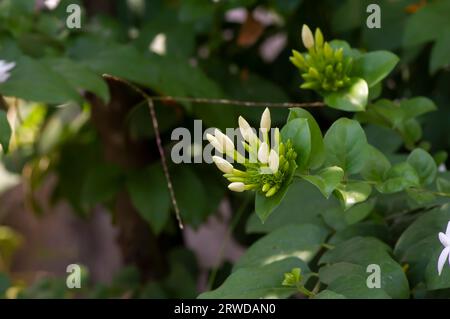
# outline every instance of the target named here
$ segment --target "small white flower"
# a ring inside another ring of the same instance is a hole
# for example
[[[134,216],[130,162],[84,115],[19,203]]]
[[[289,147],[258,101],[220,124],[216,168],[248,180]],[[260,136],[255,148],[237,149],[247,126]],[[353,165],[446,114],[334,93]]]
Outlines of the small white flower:
[[[261,163],[265,164],[268,163],[269,159],[269,148],[267,143],[266,142],[262,142],[260,147],[258,151],[258,159]]]
[[[16,65],[15,62],[11,62],[9,63],[3,60],[0,60],[0,83],[2,83],[6,81],[10,76],[9,70],[10,72],[15,66]]]
[[[212,158],[214,162],[218,168],[220,170],[224,173],[226,174],[229,173],[233,173],[233,166],[229,162],[222,158],[218,156],[213,156]]]
[[[45,7],[46,7],[50,10],[54,10],[59,5],[60,1],[61,0],[46,0],[44,1]]]
[[[245,184],[241,182],[233,182],[228,185],[228,188],[232,191],[239,192],[243,192],[245,189]]]
[[[279,157],[276,151],[272,149],[270,152],[268,161],[269,163],[269,168],[271,169],[272,173],[276,173],[278,171],[279,165]]]
[[[307,25],[303,25],[301,34],[302,36],[302,41],[305,47],[308,49],[314,46],[314,38],[312,32],[308,26]]]
[[[261,117],[260,127],[263,132],[269,132],[271,125],[271,119],[270,110],[267,108],[266,108],[263,113]]]
[[[441,275],[444,265],[448,258],[449,265],[450,263],[450,221],[449,221],[447,227],[446,232],[445,234],[441,232],[440,232],[438,237],[444,248],[439,257],[438,262],[438,271],[439,275]]]

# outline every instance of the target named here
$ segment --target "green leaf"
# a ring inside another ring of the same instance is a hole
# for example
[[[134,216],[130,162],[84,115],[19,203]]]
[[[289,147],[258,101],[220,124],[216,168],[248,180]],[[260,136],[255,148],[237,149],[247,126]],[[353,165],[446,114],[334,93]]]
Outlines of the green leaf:
[[[342,118],[333,123],[325,135],[324,141],[325,145],[326,155],[325,165],[330,166],[338,166],[342,168],[347,175],[359,173],[364,167],[367,157],[367,142],[365,134],[358,121]]]
[[[54,72],[44,64],[26,56],[23,56],[18,59],[16,67],[11,72],[11,77],[5,82],[0,84],[0,93],[7,96],[13,96],[27,100],[51,103],[62,103],[70,101],[80,101],[81,97],[76,91],[62,76]]]
[[[341,168],[336,166],[331,167],[327,167],[322,170],[316,175],[301,175],[302,178],[308,181],[317,187],[327,199],[339,184],[344,176],[344,172]]]
[[[346,299],[346,297],[344,295],[336,293],[330,290],[326,289],[315,295],[314,299]]]
[[[395,246],[395,255],[401,262],[409,265],[408,275],[410,278],[412,285],[416,285],[421,282],[426,282],[429,289],[437,289],[450,288],[450,267],[445,267],[440,278],[437,271],[437,259],[443,247],[438,238],[438,233],[446,231],[447,224],[450,219],[450,207],[448,204],[436,208],[423,214],[417,219],[402,233]]]
[[[162,167],[159,163],[151,165],[149,168],[132,173],[128,176],[126,184],[129,193],[133,204],[136,208],[141,216],[150,224],[154,232],[158,234],[163,230],[169,219],[170,203],[170,198],[166,180],[163,171]]]
[[[447,1],[435,1],[437,2],[430,3],[424,6],[414,14],[412,14],[406,23],[403,41],[404,46],[413,46],[437,39],[440,35],[440,31],[444,30],[448,25],[448,12],[450,12],[450,3]]]
[[[389,161],[384,154],[374,147],[369,144],[368,151],[368,156],[367,161],[361,173],[364,179],[375,182],[382,182],[386,173],[390,169],[391,165]]]
[[[443,177],[438,177],[436,181],[436,185],[437,189],[439,192],[450,193],[450,179],[447,179]]]
[[[325,104],[333,108],[345,111],[357,112],[365,110],[367,104],[369,91],[368,86],[366,81],[360,78],[353,78],[351,82],[348,87],[342,89],[336,92],[327,93],[323,94]]]
[[[363,182],[347,182],[349,183],[339,185],[334,192],[336,196],[341,202],[344,210],[350,209],[349,208],[358,203],[365,201],[370,195],[372,188],[369,183]]]
[[[420,185],[420,180],[415,169],[408,163],[405,162],[394,165],[386,174],[385,180],[382,184],[378,184],[376,187],[379,192],[384,193],[393,193],[402,191],[408,188]]]
[[[307,276],[310,272],[309,268],[302,260],[295,258],[289,258],[260,267],[240,268],[231,274],[220,287],[215,290],[207,292],[201,294],[198,298],[203,299],[246,299],[269,298],[285,298],[290,296],[297,292],[297,288],[286,287],[282,286],[283,277],[284,273],[290,272],[294,268],[300,268],[303,276]]]
[[[344,262],[340,262],[329,266],[322,267],[319,272],[319,276],[321,281],[328,285],[327,290],[333,293],[330,298],[336,295],[344,298],[363,299],[390,299],[390,297],[383,288],[369,288],[367,285],[367,279],[370,274],[365,271],[366,269],[361,265]]]
[[[373,210],[375,206],[376,200],[372,199],[365,202],[353,206],[348,210],[345,213],[345,218],[346,222],[350,225],[355,224],[365,219]]]
[[[5,153],[7,153],[9,149],[9,144],[11,136],[12,131],[8,121],[6,112],[4,110],[0,110],[0,145],[2,146],[4,154]]]
[[[433,47],[431,53],[430,61],[430,65],[429,69],[431,74],[435,73],[436,71],[445,66],[450,64],[450,27],[446,26],[448,27],[443,31]]]
[[[338,263],[347,263],[361,266],[362,273],[360,273],[361,278],[357,280],[352,280],[354,284],[355,282],[363,280],[360,284],[355,286],[362,288],[362,282],[366,287],[366,281],[369,274],[366,271],[368,265],[375,264],[380,266],[381,274],[381,288],[392,298],[409,298],[409,285],[404,272],[400,265],[390,256],[391,250],[389,246],[382,242],[374,238],[366,237],[355,237],[347,241],[340,243],[333,249],[326,252],[319,261],[319,264],[328,264],[335,265]],[[350,265],[352,268],[345,267],[341,267],[341,269],[338,264],[334,270],[330,272],[331,279],[327,279],[333,283],[340,279],[339,285],[344,284],[343,280],[348,277],[349,273],[353,273],[357,267]],[[343,294],[342,291],[335,290],[332,286],[331,290]],[[351,288],[354,285],[350,284],[346,287]]]
[[[173,179],[173,185],[175,194],[180,211],[180,215],[185,222],[190,224],[195,227],[200,225],[210,212],[207,203],[208,202],[207,191],[204,185],[196,174],[188,167],[178,166],[170,172]],[[189,191],[194,190],[196,191]]]
[[[436,110],[437,108],[433,101],[428,98],[424,97],[416,97],[401,101],[400,106],[403,114],[402,118],[404,122],[405,121]]]
[[[258,191],[255,195],[255,213],[260,219],[263,224],[269,216],[282,201],[288,190],[291,183],[293,179],[296,168],[295,163],[291,163],[295,165],[290,165],[288,174],[286,174],[285,179],[282,185],[278,191],[274,195],[270,197],[266,197],[265,194]]]
[[[374,51],[362,55],[355,59],[352,71],[355,76],[362,78],[366,81],[369,88],[373,87],[374,85],[378,83],[383,79],[391,72],[398,62],[399,58],[394,54],[388,51]]]
[[[234,271],[244,267],[253,268],[267,265],[287,258],[294,257],[302,260],[307,263],[311,261],[320,249],[328,233],[326,229],[312,224],[305,224],[301,225],[289,225],[279,228],[258,240],[249,247],[245,253],[234,266]]]
[[[412,151],[408,157],[407,162],[415,169],[418,176],[420,180],[420,185],[427,185],[432,183],[436,179],[437,169],[436,164],[433,158],[429,153],[422,149],[419,148]]]
[[[93,166],[88,173],[82,188],[82,202],[86,207],[111,200],[115,194],[119,191],[122,184],[122,173],[118,166],[102,164],[104,165]]]
[[[320,216],[320,212],[328,209],[333,206],[339,207],[339,203],[332,197],[328,200],[325,199],[318,189],[308,182],[303,180],[296,179],[291,185],[280,205],[276,207],[268,219],[263,224],[256,214],[251,215],[247,223],[246,230],[250,233],[265,233],[270,232],[280,227],[293,224],[315,224],[320,226],[324,225]]]
[[[307,166],[311,152],[312,145],[311,140],[311,135],[307,118],[298,118],[290,121],[283,127],[280,133],[283,141],[291,140],[293,147],[297,154],[296,162],[300,170],[303,170],[307,168]]]
[[[307,119],[311,137],[311,149],[307,167],[311,169],[315,169],[320,167],[323,163],[325,158],[325,152],[322,133],[320,127],[314,118],[309,112],[302,108],[291,108],[289,114],[288,118],[288,122],[294,119],[299,118],[303,118]]]
[[[44,60],[45,64],[55,72],[64,77],[71,86],[79,90],[84,90],[93,93],[103,100],[104,103],[108,103],[109,99],[109,91],[108,87],[103,79],[85,66],[77,63],[66,58],[48,58]]]

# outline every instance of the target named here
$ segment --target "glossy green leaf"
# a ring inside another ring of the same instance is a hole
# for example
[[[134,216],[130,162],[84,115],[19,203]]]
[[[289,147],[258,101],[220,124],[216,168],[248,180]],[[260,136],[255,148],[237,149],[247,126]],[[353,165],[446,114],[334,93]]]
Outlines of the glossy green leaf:
[[[394,54],[388,51],[374,51],[362,55],[355,59],[352,71],[355,76],[362,78],[366,81],[369,88],[373,87],[374,85],[378,83],[383,79],[391,72],[398,62],[399,58]]]
[[[383,193],[393,193],[402,191],[410,187],[419,186],[420,184],[420,179],[416,171],[410,164],[405,162],[397,164],[390,168],[385,177],[385,181],[383,183],[376,186],[377,190]]]
[[[329,207],[338,206],[339,208],[339,203],[332,197],[327,201],[318,189],[307,181],[295,179],[289,188],[283,200],[274,210],[263,224],[260,219],[256,214],[252,214],[248,220],[246,228],[248,233],[267,233],[284,226],[295,224],[316,224],[322,227],[323,223],[319,212],[329,209]]]
[[[331,167],[327,167],[320,171],[315,175],[301,175],[301,177],[316,186],[322,193],[327,199],[331,194],[334,191],[341,181],[344,175],[344,171],[339,167],[333,166]]]
[[[312,148],[311,133],[309,127],[307,118],[298,118],[290,121],[281,129],[281,134],[283,142],[289,139],[292,143],[293,147],[297,154],[296,162],[300,170],[303,170],[307,168],[308,163]]]
[[[237,262],[234,267],[234,270],[245,267],[258,267],[267,265],[277,261],[292,257],[295,257],[309,263],[315,256],[320,249],[328,233],[326,229],[312,224],[304,224],[302,225],[289,225],[279,228],[258,240],[250,246],[242,257]]]
[[[389,161],[384,154],[374,147],[369,145],[368,150],[368,155],[366,163],[361,173],[364,179],[374,182],[382,182],[388,170],[390,169],[391,165]]]
[[[324,100],[325,104],[333,108],[345,111],[355,112],[364,111],[366,107],[368,99],[368,92],[369,94],[368,86],[366,81],[360,78],[353,78],[349,86],[338,91],[324,94]]]
[[[231,274],[220,287],[212,291],[203,293],[197,298],[204,299],[228,299],[233,298],[238,299],[275,298],[285,298],[291,296],[296,292],[296,288],[286,287],[282,286],[283,277],[284,273],[289,272],[294,268],[300,268],[303,276],[308,275],[310,271],[306,263],[299,259],[295,258],[288,258],[283,260],[272,263],[262,267],[240,268]]]
[[[334,192],[337,198],[340,200],[343,207],[346,210],[356,204],[364,201],[370,196],[372,189],[371,185],[365,182],[348,182],[345,184],[340,184]]]
[[[424,150],[418,148],[413,151],[408,157],[407,162],[415,169],[418,176],[420,180],[420,184],[425,185],[431,184],[436,178],[437,170],[436,164],[434,160],[430,154]]]
[[[325,145],[326,155],[325,165],[330,166],[340,166],[344,171],[348,175],[359,173],[363,169],[366,162],[368,153],[367,152],[367,142],[365,134],[359,123],[356,121],[345,118],[341,118],[334,123],[329,129],[325,135],[324,141]]]
[[[338,244],[333,249],[326,252],[319,261],[320,264],[328,264],[335,265],[338,263],[348,263],[361,266],[365,274],[360,280],[365,280],[356,286],[362,287],[361,283],[365,284],[369,273],[366,272],[367,266],[374,264],[379,265],[381,273],[381,288],[392,298],[409,298],[409,285],[405,274],[402,268],[390,255],[391,251],[390,247],[377,239],[368,237],[355,237],[347,241]],[[330,274],[333,278],[332,282],[346,278],[348,274],[354,272],[355,267],[353,265],[349,270],[347,267],[335,268]],[[347,288],[352,288],[351,283]],[[338,294],[343,292],[336,291]]]
[[[321,166],[325,158],[325,153],[323,140],[323,136],[320,128],[318,124],[314,118],[309,112],[302,108],[291,108],[289,114],[288,118],[288,122],[294,119],[299,118],[303,118],[307,119],[311,137],[311,148],[310,155],[308,161],[307,167],[311,169],[315,169]]]

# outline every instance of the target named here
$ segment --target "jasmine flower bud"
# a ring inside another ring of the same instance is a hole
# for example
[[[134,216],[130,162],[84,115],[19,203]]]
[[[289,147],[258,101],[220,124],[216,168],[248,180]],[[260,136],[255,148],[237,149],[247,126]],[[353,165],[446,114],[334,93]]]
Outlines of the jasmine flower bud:
[[[224,173],[226,174],[229,173],[233,173],[233,166],[229,162],[222,158],[218,156],[213,156],[212,158],[214,162],[218,168],[220,170]]]
[[[261,163],[265,164],[268,163],[269,159],[269,148],[267,143],[265,142],[263,142],[260,147],[258,153],[258,159]]]
[[[223,154],[224,153],[223,146],[216,138],[216,137],[210,134],[206,134],[206,137],[207,139],[214,148],[218,151]]]
[[[243,192],[245,189],[245,184],[241,182],[233,182],[228,185],[228,188],[232,191],[239,192]]]
[[[263,113],[261,117],[260,127],[263,132],[269,132],[271,125],[271,119],[270,110],[267,108],[266,108]]]
[[[279,165],[279,157],[277,153],[272,149],[270,152],[268,160],[269,166],[269,167],[273,173],[276,173],[278,171]]]
[[[312,32],[308,26],[307,25],[303,25],[302,30],[302,35],[301,33],[302,39],[302,41],[304,45],[307,49],[312,48],[314,45],[314,38]]]

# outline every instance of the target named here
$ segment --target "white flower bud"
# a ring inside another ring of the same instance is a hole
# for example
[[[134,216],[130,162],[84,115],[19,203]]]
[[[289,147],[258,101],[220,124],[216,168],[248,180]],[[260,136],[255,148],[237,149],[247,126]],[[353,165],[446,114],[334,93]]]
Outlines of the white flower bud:
[[[271,119],[270,110],[267,108],[266,108],[263,113],[261,117],[260,128],[261,128],[263,132],[269,132],[271,125]]]
[[[217,139],[216,137],[210,134],[206,134],[206,137],[207,139],[214,148],[221,153],[224,153],[223,146]]]
[[[260,162],[265,164],[268,163],[269,157],[269,148],[267,143],[265,142],[263,142],[260,147],[258,153],[258,159]]]
[[[228,185],[228,188],[232,191],[239,192],[243,192],[245,189],[245,184],[241,182],[233,182]]]
[[[305,47],[308,49],[314,46],[314,38],[312,32],[308,26],[304,24],[302,28],[301,37],[302,35],[302,41]]]
[[[226,174],[229,173],[229,174],[233,173],[233,166],[229,162],[222,158],[218,156],[213,156],[212,158],[218,169],[222,171],[222,172]]]
[[[278,171],[279,165],[279,157],[277,153],[272,149],[270,152],[268,161],[269,165],[269,167],[273,173],[276,173]]]
[[[216,129],[215,129],[214,133],[217,140],[222,146],[226,154],[231,155],[232,155],[235,149],[234,143],[233,142],[227,135],[223,134],[220,130]]]

